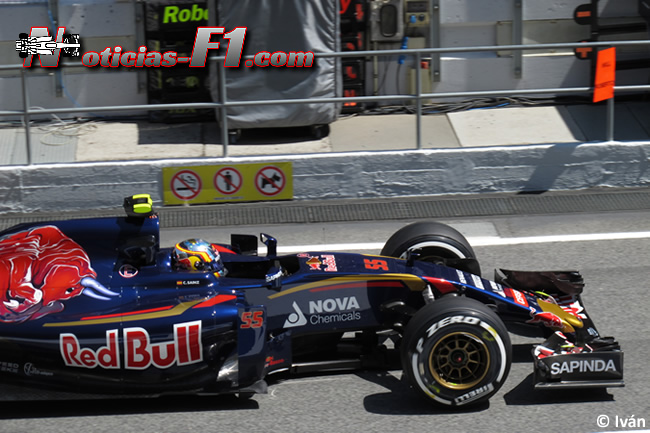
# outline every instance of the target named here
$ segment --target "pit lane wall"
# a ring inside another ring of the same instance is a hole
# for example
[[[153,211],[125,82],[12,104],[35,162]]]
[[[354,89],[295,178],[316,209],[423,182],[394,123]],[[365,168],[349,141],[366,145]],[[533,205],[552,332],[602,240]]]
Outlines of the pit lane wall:
[[[163,205],[162,167],[235,163],[293,161],[294,200],[381,198],[415,196],[556,190],[572,190],[599,187],[646,187],[650,185],[650,142],[610,143],[557,144],[442,150],[348,153],[244,158],[109,162],[0,167],[0,214],[69,211],[118,208],[121,204],[123,197],[142,192],[150,192],[156,204]]]

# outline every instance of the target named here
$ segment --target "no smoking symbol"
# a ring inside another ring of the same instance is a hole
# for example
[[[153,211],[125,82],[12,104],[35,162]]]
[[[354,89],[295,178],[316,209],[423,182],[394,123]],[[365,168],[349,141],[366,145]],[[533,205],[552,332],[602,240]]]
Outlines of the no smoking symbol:
[[[258,171],[255,177],[255,186],[260,193],[267,196],[273,196],[279,194],[284,189],[286,182],[285,174],[279,168],[272,166],[267,166]]]
[[[171,180],[171,188],[172,192],[178,199],[185,200],[190,200],[196,197],[201,192],[202,185],[200,177],[194,172],[190,170],[183,170],[174,175]]]
[[[224,167],[217,172],[214,178],[214,186],[221,194],[230,195],[237,193],[241,188],[243,182],[241,173],[236,169],[232,167]]]

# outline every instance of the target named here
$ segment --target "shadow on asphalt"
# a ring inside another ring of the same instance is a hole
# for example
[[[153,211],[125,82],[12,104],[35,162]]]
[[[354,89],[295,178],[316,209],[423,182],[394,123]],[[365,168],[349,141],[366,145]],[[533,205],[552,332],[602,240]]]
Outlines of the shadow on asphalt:
[[[363,379],[381,386],[387,388],[388,392],[369,395],[364,398],[364,408],[371,413],[385,415],[420,415],[443,414],[455,414],[480,412],[489,409],[489,402],[481,403],[467,407],[463,407],[450,409],[440,406],[436,406],[424,398],[419,396],[417,392],[409,386],[406,380],[400,379],[386,372],[361,372],[356,375]]]
[[[604,388],[586,389],[539,390],[534,390],[534,374],[531,373],[518,385],[509,392],[505,394],[504,398],[506,405],[528,405],[559,404],[580,403],[614,401],[614,397]]]
[[[89,416],[141,414],[230,410],[259,409],[259,403],[253,400],[242,399],[232,395],[224,396],[171,396],[144,398],[97,399],[75,400],[37,401],[3,401],[0,407],[0,419],[79,417]]]
[[[166,123],[138,122],[138,144],[142,145],[149,144],[168,144],[172,145],[195,144],[222,144],[220,129],[216,122]],[[298,143],[319,139],[329,134],[329,125],[323,125],[319,127],[289,127],[267,128],[255,128],[238,131],[238,133],[230,136],[230,144],[251,145],[272,145]]]
[[[401,380],[389,373],[372,371],[356,373],[358,377],[386,388],[388,392],[366,396],[364,400],[364,408],[371,413],[390,415],[414,415],[439,414],[472,413],[486,411],[489,407],[489,401],[466,407],[448,409],[431,404],[428,400],[419,396],[409,385],[406,380]],[[531,372],[525,379],[509,392],[505,394],[504,398],[506,405],[531,405],[580,403],[614,401],[613,397],[606,389],[534,390],[534,376]],[[533,344],[515,344],[513,348],[512,363],[529,363],[533,369],[531,352]]]
[[[207,396],[193,396],[177,395],[173,396],[150,397],[102,398],[95,397],[72,399],[37,399],[21,398],[17,400],[3,400],[0,405],[0,419],[47,418],[185,412],[194,412],[228,410],[256,410],[260,408],[259,403],[253,399],[240,398],[235,395]],[[386,415],[419,415],[473,413],[485,411],[491,406],[489,402],[451,409],[435,405],[415,392],[404,379],[385,371],[372,370],[356,372],[359,378],[383,387],[388,391],[371,395],[365,397],[363,402],[365,410],[370,413]],[[504,398],[506,405],[530,405],[580,403],[614,401],[613,396],[603,389],[551,390],[535,390],[532,373],[513,389],[505,394]],[[513,345],[513,363],[532,362],[530,352],[533,345],[527,344]],[[269,386],[288,379],[283,376],[269,379]]]

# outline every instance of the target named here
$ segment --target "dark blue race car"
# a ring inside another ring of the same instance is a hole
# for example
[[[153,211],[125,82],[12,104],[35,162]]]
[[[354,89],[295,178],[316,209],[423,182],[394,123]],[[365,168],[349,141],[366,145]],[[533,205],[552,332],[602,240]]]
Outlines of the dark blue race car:
[[[581,303],[582,277],[576,271],[528,272],[497,270],[495,282],[482,278],[480,267],[467,240],[453,228],[436,222],[413,223],[394,233],[378,256],[320,251],[278,256],[275,238],[261,234],[268,254],[258,257],[257,236],[233,235],[229,245],[191,239],[165,249],[159,245],[159,221],[146,194],[125,198],[126,217],[73,220],[18,225],[0,234],[0,380],[40,388],[109,394],[156,395],[176,393],[249,395],[266,390],[265,376],[279,372],[294,373],[372,367],[391,368],[391,359],[396,358],[414,389],[433,402],[453,407],[488,400],[506,381],[512,358],[509,332],[539,336],[542,343],[533,349],[535,388],[602,387],[623,386],[623,354],[614,338],[600,336]]]

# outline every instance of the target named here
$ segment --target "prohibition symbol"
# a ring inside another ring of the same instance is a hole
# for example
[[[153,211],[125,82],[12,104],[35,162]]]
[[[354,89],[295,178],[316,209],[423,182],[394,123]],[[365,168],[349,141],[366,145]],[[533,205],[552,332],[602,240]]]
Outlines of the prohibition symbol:
[[[279,194],[284,188],[286,184],[286,178],[284,172],[280,169],[273,166],[266,166],[257,172],[255,179],[255,186],[260,193],[267,196],[273,196]]]
[[[230,195],[237,193],[241,188],[243,181],[241,173],[236,169],[232,167],[225,167],[216,172],[213,182],[215,187],[221,194]]]
[[[170,181],[172,193],[179,199],[184,200],[190,200],[198,196],[201,191],[202,185],[201,179],[194,171],[188,170],[184,170],[175,174]]]

